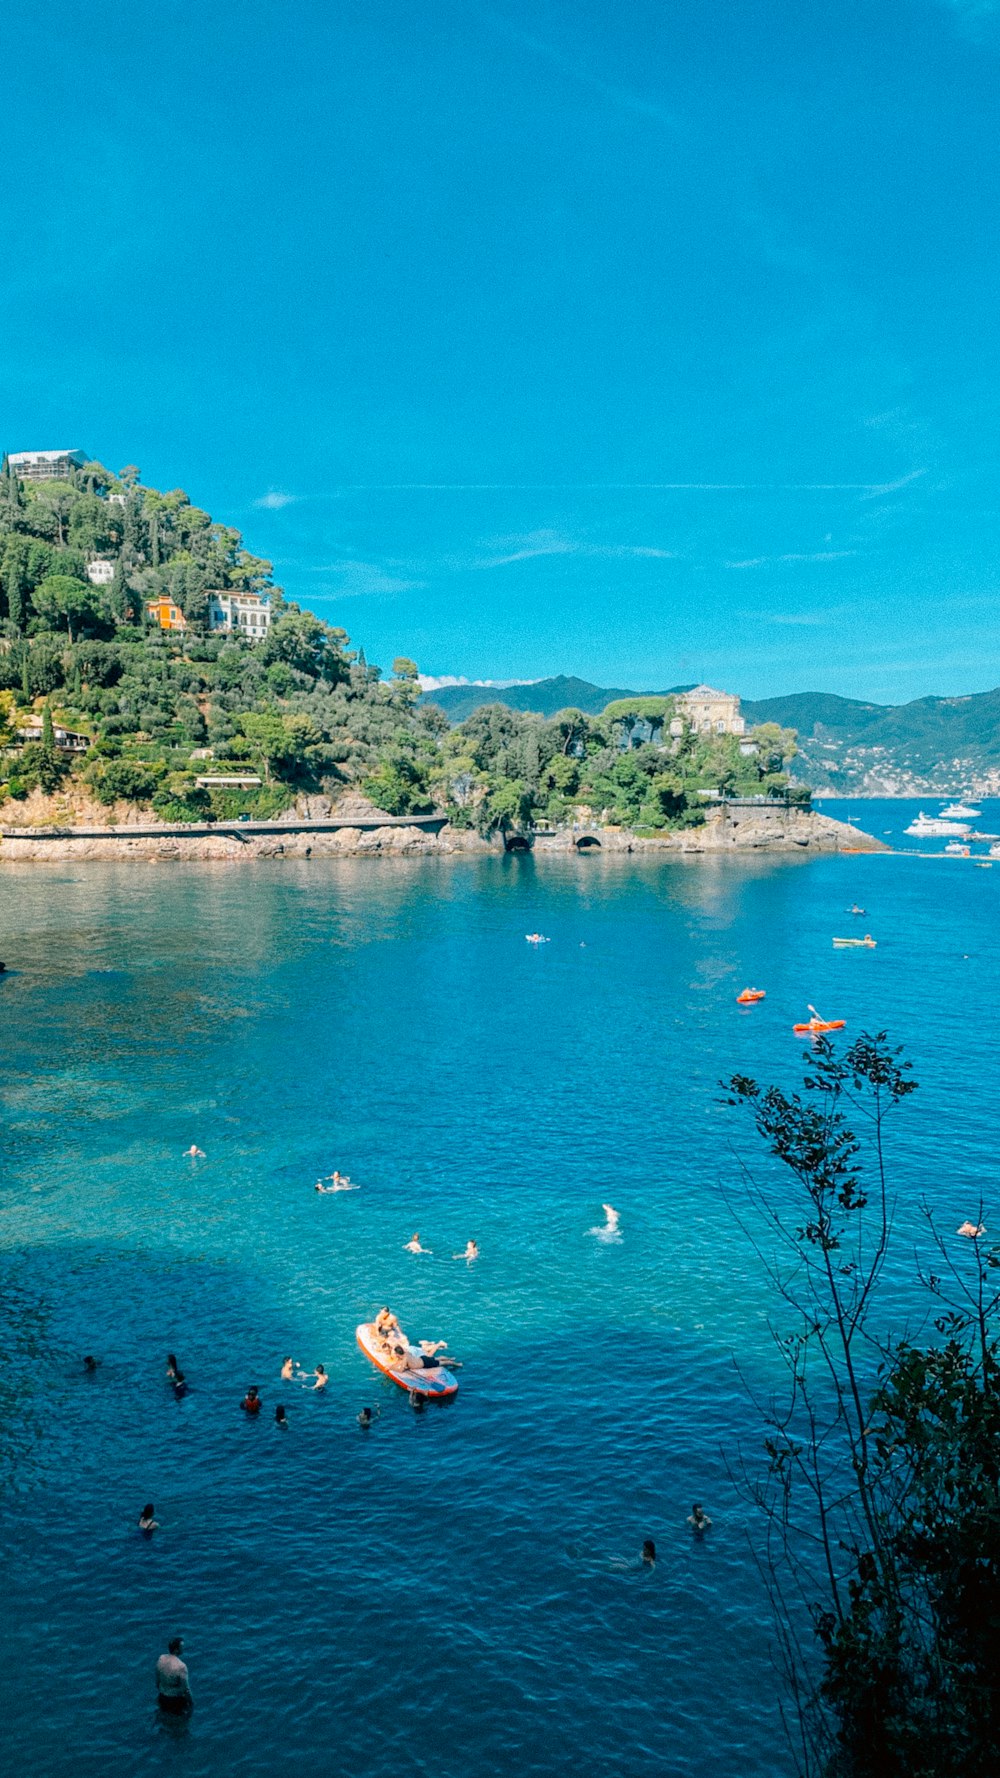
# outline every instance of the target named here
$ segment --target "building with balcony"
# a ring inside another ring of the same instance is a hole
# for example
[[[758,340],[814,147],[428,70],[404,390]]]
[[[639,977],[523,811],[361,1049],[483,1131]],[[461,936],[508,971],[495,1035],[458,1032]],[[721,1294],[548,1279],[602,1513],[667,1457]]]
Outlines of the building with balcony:
[[[71,730],[57,722],[53,722],[53,742],[58,751],[74,754],[85,753],[91,746],[91,738],[77,731]],[[19,741],[41,743],[43,736],[43,719],[41,715],[32,714],[26,717],[22,725],[17,728],[16,734]]]
[[[86,453],[80,450],[46,450],[8,453],[8,465],[20,479],[33,481],[70,480],[75,469],[80,468],[89,460]]]
[[[115,565],[111,559],[98,558],[91,561],[87,566],[86,571],[88,580],[95,585],[110,585],[114,579]]]
[[[250,592],[217,590],[208,592],[208,628],[211,633],[241,633],[251,644],[263,640],[271,626],[271,606],[269,596]]]

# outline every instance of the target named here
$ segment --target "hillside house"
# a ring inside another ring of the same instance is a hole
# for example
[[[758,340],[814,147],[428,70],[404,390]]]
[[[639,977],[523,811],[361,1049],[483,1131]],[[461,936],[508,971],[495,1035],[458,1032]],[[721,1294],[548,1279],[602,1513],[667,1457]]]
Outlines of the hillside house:
[[[77,731],[71,730],[59,723],[53,721],[53,741],[57,750],[72,754],[82,754],[91,747],[91,738]],[[34,714],[27,716],[15,732],[19,741],[41,743],[43,733],[43,716]]]
[[[91,561],[87,566],[86,571],[88,580],[94,585],[110,585],[114,579],[115,565],[111,559],[98,558]]]
[[[167,595],[162,596],[146,603],[147,615],[160,625],[161,630],[168,632],[182,632],[187,630],[188,624],[184,615],[176,604]]]
[[[20,479],[29,481],[70,480],[74,471],[82,467],[88,460],[87,454],[79,450],[46,450],[8,453],[8,462],[11,468]]]
[[[676,714],[670,725],[670,733],[676,737],[683,733],[684,725],[697,733],[741,736],[745,734],[746,723],[740,712],[740,701],[736,695],[714,689],[702,683],[689,691],[677,694],[675,698]]]
[[[255,643],[264,639],[271,625],[271,608],[269,596],[250,592],[217,590],[208,592],[208,626],[211,633],[226,633],[239,632],[250,642]]]

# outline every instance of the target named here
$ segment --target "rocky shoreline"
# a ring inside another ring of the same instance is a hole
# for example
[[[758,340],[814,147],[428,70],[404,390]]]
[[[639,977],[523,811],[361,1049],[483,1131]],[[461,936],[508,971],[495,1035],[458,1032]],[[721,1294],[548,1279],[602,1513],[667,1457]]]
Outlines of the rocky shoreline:
[[[351,810],[336,823],[308,815],[242,828],[236,824],[187,831],[132,817],[131,821],[102,830],[91,825],[4,826],[0,832],[0,865],[7,862],[244,860],[286,858],[383,856],[392,857],[502,854],[506,844],[499,835],[488,840],[438,821],[392,820],[376,811]],[[533,835],[513,844],[540,854],[602,853],[692,856],[753,853],[878,852],[888,850],[879,840],[823,815],[799,809],[712,809],[702,827],[650,837],[600,825],[576,826]]]

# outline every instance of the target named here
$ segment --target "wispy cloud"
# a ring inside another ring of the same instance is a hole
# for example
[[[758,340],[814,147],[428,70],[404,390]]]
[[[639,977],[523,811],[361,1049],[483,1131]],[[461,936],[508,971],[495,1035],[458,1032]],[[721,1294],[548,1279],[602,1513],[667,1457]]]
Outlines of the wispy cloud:
[[[575,57],[570,56],[557,46],[524,31],[489,7],[481,10],[502,35],[537,58],[546,62],[561,74],[600,96],[616,108],[675,131],[683,128],[683,120],[661,103],[633,90],[607,81]]]
[[[338,577],[339,583],[335,589],[335,596],[343,598],[396,593],[418,588],[424,585],[423,581],[410,578],[403,578],[390,572],[381,564],[357,560],[343,560],[317,566],[313,571],[320,574]]]
[[[873,485],[866,490],[864,498],[870,499],[895,493],[923,478],[928,472],[924,469],[918,469],[887,483]]]
[[[549,493],[691,492],[714,493],[851,493],[873,496],[895,491],[920,478],[927,470],[913,471],[894,482],[878,483],[859,481],[821,482],[779,482],[645,481],[589,482],[428,482],[341,484],[335,491],[319,498],[340,500],[345,494],[360,493]]]
[[[257,509],[274,510],[280,510],[299,501],[300,496],[279,490],[270,490],[252,503]]]
[[[776,555],[765,555],[737,560],[726,560],[723,565],[728,569],[743,570],[774,564],[819,563],[834,561],[856,556],[858,552],[854,550],[844,550],[838,551],[826,550],[815,552],[788,552]]]
[[[604,545],[568,538],[550,532],[535,532],[521,538],[506,539],[507,548],[467,563],[454,563],[455,567],[470,567],[478,571],[502,568],[537,558],[563,556],[617,560],[632,559],[646,559],[669,560],[676,559],[676,552],[653,546],[627,543]]]

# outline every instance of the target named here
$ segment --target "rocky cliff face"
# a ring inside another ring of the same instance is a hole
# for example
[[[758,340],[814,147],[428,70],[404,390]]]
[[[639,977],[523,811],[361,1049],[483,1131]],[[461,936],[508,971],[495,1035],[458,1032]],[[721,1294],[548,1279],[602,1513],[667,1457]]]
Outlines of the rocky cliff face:
[[[5,828],[0,843],[0,863],[17,860],[35,862],[135,860],[156,861],[212,860],[225,861],[286,857],[401,856],[443,856],[500,852],[503,841],[484,841],[475,834],[444,827],[438,834],[407,826],[344,827],[293,831],[276,821],[266,832],[241,833],[238,828],[211,832],[187,832],[144,822],[141,834],[124,825],[116,830],[80,832]],[[532,849],[540,853],[573,853],[583,849],[613,853],[680,854],[767,852],[776,854],[809,851],[886,851],[880,841],[821,815],[796,811],[745,810],[738,821],[713,810],[703,827],[655,837],[641,837],[624,829],[568,829],[535,838]],[[330,819],[326,812],[304,817],[317,820]],[[354,819],[372,819],[368,810]]]

